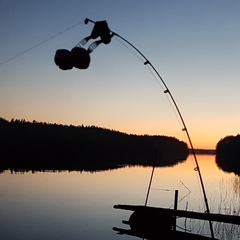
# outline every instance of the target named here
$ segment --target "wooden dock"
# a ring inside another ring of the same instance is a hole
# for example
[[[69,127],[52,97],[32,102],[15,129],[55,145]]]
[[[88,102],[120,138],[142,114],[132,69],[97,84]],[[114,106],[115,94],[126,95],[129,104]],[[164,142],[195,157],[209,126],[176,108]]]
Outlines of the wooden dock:
[[[119,204],[114,206],[115,209],[129,210],[131,211],[142,210],[147,208],[148,210],[153,211],[160,216],[165,213],[178,217],[190,218],[194,219],[205,220],[210,220],[213,222],[221,222],[240,225],[240,216],[233,215],[217,214],[213,214],[215,213],[208,214],[200,212],[187,211],[183,210],[179,210],[169,209],[165,208],[153,207],[138,205],[123,205]]]
[[[167,236],[167,239],[192,240],[199,240],[216,239],[213,234],[211,237],[192,233],[187,231],[176,231],[176,218],[188,218],[193,219],[204,220],[214,222],[223,222],[223,223],[240,225],[240,216],[232,215],[215,214],[213,213],[208,214],[206,213],[189,211],[173,209],[146,206],[142,205],[123,205],[119,204],[114,206],[114,208],[117,209],[133,211],[128,221],[123,220],[122,223],[129,225],[131,229],[124,229],[115,227],[112,229],[120,234],[124,234],[141,238],[153,240],[158,239],[165,239]]]

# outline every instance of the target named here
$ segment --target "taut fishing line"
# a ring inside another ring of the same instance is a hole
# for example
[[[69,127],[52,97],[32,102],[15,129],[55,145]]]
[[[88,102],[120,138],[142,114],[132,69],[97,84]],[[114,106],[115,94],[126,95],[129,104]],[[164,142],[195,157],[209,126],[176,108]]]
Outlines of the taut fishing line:
[[[165,94],[165,95],[168,101],[168,102],[172,109],[178,122],[180,127],[182,128],[182,125],[178,115],[175,109],[174,105],[173,105],[171,100],[167,94]],[[155,80],[162,89],[164,93],[165,89],[164,88],[159,81],[153,71],[151,67],[150,69],[150,66],[147,65],[147,67],[150,72]],[[184,135],[186,140],[187,140],[185,134],[182,135]]]
[[[29,48],[24,50],[13,56],[1,62],[0,61],[0,66],[1,66],[15,59],[20,56],[25,54],[36,48],[53,39],[61,35],[78,26],[79,26],[79,25],[84,23],[84,21],[80,21],[82,22],[78,22],[78,23],[73,25],[58,33],[44,40]]]
[[[127,44],[120,39],[118,38],[114,38],[125,47],[135,56],[142,62],[144,63],[143,59],[137,54],[136,53],[136,52],[131,49]]]
[[[114,38],[125,47],[135,56],[142,62],[144,63],[144,61],[142,57],[134,51],[125,43],[120,39],[118,38]],[[170,98],[169,98],[167,94],[166,93],[166,97],[173,111],[178,122],[180,127],[182,128],[182,125],[178,115],[175,109],[175,108],[172,103]],[[161,87],[164,92],[165,90],[164,88],[154,73],[151,67],[147,64],[147,67],[149,71],[155,80],[157,84]],[[185,138],[185,140],[187,140],[185,135],[183,134]]]

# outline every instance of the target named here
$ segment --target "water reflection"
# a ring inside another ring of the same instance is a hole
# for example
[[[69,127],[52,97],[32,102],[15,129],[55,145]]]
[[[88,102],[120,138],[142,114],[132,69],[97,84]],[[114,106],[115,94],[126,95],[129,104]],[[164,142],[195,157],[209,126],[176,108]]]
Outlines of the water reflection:
[[[112,228],[118,226],[122,220],[129,218],[129,212],[116,210],[112,207],[117,204],[129,204],[144,205],[145,199],[152,167],[128,166],[108,171],[90,172],[70,171],[41,172],[18,174],[13,174],[9,171],[0,174],[0,231],[1,239],[37,240],[48,239],[54,240],[65,239],[77,240],[82,239],[128,240],[136,238],[128,236],[119,236]],[[175,189],[179,190],[179,196],[178,209],[185,209],[197,211],[204,211],[201,190],[198,183],[198,178],[194,169],[194,161],[190,155],[187,160],[172,167],[156,167],[149,199],[149,206],[172,208]],[[198,158],[204,181],[211,211],[224,213],[227,209],[238,214],[239,198],[239,179],[233,174],[224,172],[215,165],[215,155],[199,155]],[[195,222],[179,220],[178,225],[185,225],[198,232],[205,231],[202,226]],[[183,198],[190,190],[191,194]],[[228,228],[228,233],[233,231]]]
[[[183,162],[187,159],[187,155],[183,158],[180,159],[173,156],[168,158],[157,156],[150,158],[146,158],[138,159],[140,158],[122,159],[99,159],[97,158],[85,160],[74,160],[70,158],[58,159],[48,159],[36,160],[36,161],[29,159],[24,160],[20,159],[10,160],[12,161],[6,161],[2,164],[0,164],[0,173],[2,173],[6,170],[10,170],[12,174],[13,173],[18,173],[33,172],[31,173],[40,172],[57,172],[66,171],[70,172],[75,171],[81,172],[85,171],[90,172],[95,172],[102,171],[113,170],[128,166],[142,166],[146,167],[155,165],[159,167],[173,166],[181,162]]]

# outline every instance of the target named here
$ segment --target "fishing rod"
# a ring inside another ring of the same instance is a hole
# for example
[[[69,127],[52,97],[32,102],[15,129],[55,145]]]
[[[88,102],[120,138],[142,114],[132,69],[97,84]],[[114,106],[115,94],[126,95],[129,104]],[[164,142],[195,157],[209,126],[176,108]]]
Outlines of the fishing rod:
[[[110,30],[106,21],[94,21],[88,18],[86,18],[84,22],[86,24],[89,22],[93,23],[94,25],[93,29],[90,35],[81,40],[71,51],[65,50],[64,51],[60,50],[56,51],[55,60],[56,65],[58,65],[60,69],[65,70],[71,69],[72,67],[76,67],[80,69],[85,69],[89,67],[90,61],[90,55],[101,43],[108,44],[111,42],[111,38],[115,36],[119,38],[133,48],[137,53],[141,55],[144,60],[145,60],[144,65],[149,65],[155,73],[162,83],[164,87],[164,93],[168,94],[177,112],[182,124],[182,129],[186,134],[195,163],[196,167],[193,169],[198,172],[198,173],[206,207],[206,213],[210,216],[210,211],[203,181],[200,169],[196,155],[190,135],[182,115],[178,106],[170,90],[158,71],[142,52],[130,42],[126,39],[117,33]],[[87,50],[81,47],[85,45],[90,39],[95,39],[100,37],[100,40],[97,40],[90,44]],[[211,236],[214,240],[214,236],[212,224],[210,217],[209,216],[209,223],[211,234]],[[146,206],[149,193],[149,191],[155,166],[154,167],[151,176],[149,187],[145,204]],[[71,60],[69,66],[69,59]]]
[[[194,169],[194,170],[198,172],[199,177],[201,186],[202,188],[204,199],[206,207],[206,212],[209,216],[210,215],[210,211],[207,198],[205,189],[203,181],[202,176],[198,162],[194,147],[188,130],[185,122],[178,106],[174,98],[167,85],[163,79],[160,74],[150,61],[148,60],[144,54],[131,43],[127,40],[118,34],[114,32],[112,32],[113,36],[117,36],[118,37],[128,44],[142,56],[145,60],[144,65],[149,65],[153,70],[161,81],[165,88],[164,93],[169,95],[169,96],[173,103],[178,114],[180,119],[183,126],[182,131],[184,131],[185,132],[190,145],[191,150],[193,155],[196,166]],[[211,220],[209,218],[209,223],[211,234],[211,236],[214,240],[214,236],[212,224]]]

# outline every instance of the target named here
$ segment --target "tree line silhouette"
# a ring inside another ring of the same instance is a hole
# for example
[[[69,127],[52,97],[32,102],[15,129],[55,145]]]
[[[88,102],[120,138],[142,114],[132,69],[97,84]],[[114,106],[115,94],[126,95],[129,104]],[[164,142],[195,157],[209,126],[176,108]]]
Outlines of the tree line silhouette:
[[[1,131],[0,142],[1,147],[0,156],[0,170],[10,169],[14,171],[20,171],[31,170],[35,171],[58,170],[96,171],[114,169],[126,165],[136,165],[151,166],[155,164],[158,166],[170,166],[185,160],[189,153],[187,144],[173,137],[163,136],[135,135],[93,126],[85,126],[61,125],[35,121],[31,122],[25,121],[24,119],[7,121],[6,119],[0,118],[0,133]]]
[[[218,167],[227,172],[233,172],[238,175],[240,175],[240,136],[239,134],[235,136],[227,136],[219,141],[217,144],[216,149],[216,163]]]

